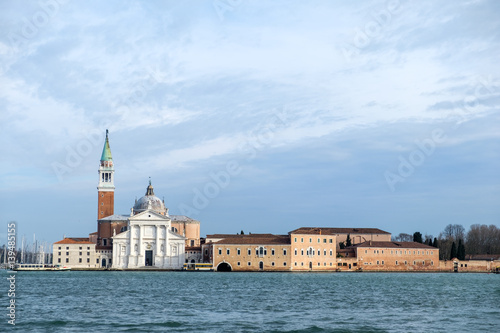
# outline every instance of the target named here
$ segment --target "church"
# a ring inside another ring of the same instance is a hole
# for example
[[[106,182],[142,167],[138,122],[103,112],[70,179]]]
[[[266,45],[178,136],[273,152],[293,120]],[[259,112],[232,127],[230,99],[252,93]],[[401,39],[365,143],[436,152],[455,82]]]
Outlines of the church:
[[[97,222],[97,232],[91,233],[88,239],[78,238],[67,238],[53,244],[53,264],[62,264],[74,268],[97,268],[128,269],[152,267],[162,269],[182,269],[185,262],[194,263],[201,262],[200,227],[200,222],[183,215],[170,215],[164,201],[156,196],[150,179],[144,196],[136,200],[128,215],[114,214],[114,165],[109,142],[108,131],[107,132],[98,170],[99,180],[97,189],[98,199]]]

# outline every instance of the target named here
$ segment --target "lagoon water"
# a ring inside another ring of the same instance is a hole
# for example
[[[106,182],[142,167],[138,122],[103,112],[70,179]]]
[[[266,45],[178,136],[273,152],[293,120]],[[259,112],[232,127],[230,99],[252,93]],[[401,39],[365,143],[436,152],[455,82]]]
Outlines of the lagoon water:
[[[500,275],[489,274],[401,273],[233,273],[191,272],[16,272],[16,331],[25,332],[290,332],[498,332],[500,325]],[[8,283],[2,282],[1,303],[7,305]],[[2,307],[5,314],[0,325],[0,332],[8,329],[6,308]],[[2,280],[6,282],[7,271],[1,273]]]

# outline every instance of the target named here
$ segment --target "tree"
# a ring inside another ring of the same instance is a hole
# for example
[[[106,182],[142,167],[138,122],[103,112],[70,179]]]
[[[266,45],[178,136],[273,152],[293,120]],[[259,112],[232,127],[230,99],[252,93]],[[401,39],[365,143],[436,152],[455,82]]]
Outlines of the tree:
[[[470,226],[470,229],[467,234],[465,240],[465,246],[468,254],[500,254],[500,229],[493,225],[488,226],[484,225],[475,224]]]
[[[350,234],[348,234],[346,240],[346,247],[348,247],[352,245],[351,241]]]
[[[344,249],[345,247],[345,243],[344,242],[340,242],[339,245],[340,249]]]
[[[416,242],[420,243],[424,242],[422,240],[422,234],[419,232],[415,232],[413,235],[413,241]]]
[[[244,231],[242,229],[240,233],[242,235],[244,235]]]
[[[457,250],[457,258],[460,260],[465,260],[465,247],[461,238],[459,241],[459,244]]]
[[[436,239],[435,237],[432,245],[433,247],[438,248],[438,242],[437,238]]]
[[[433,243],[432,238],[429,238],[427,244],[429,246],[433,246]]]
[[[457,250],[455,242],[453,241],[450,254],[450,260],[457,257]]]
[[[394,241],[405,242],[411,242],[413,239],[412,235],[404,233],[400,233],[398,236],[394,237]]]

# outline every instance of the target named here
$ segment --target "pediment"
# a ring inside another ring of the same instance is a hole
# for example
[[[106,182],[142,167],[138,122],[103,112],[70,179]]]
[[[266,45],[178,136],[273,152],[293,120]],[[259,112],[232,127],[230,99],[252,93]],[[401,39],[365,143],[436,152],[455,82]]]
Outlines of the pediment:
[[[112,237],[113,240],[126,239],[130,238],[129,237],[129,235],[130,231],[128,230],[123,232],[122,232]]]
[[[148,221],[160,221],[164,222],[172,220],[170,218],[170,217],[160,214],[152,210],[147,210],[145,211],[137,214],[130,217],[129,216],[129,221],[133,222]]]

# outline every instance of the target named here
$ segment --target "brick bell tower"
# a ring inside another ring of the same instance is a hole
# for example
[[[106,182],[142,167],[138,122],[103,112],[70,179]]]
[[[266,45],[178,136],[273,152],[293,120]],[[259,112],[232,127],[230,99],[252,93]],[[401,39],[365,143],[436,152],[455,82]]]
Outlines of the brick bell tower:
[[[106,136],[105,143],[103,148],[98,174],[99,172],[98,195],[98,220],[114,214],[114,168],[108,137],[108,130],[106,130]]]

